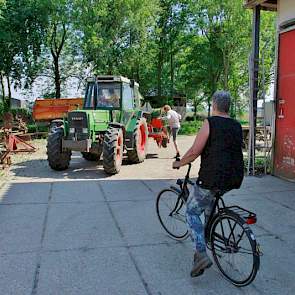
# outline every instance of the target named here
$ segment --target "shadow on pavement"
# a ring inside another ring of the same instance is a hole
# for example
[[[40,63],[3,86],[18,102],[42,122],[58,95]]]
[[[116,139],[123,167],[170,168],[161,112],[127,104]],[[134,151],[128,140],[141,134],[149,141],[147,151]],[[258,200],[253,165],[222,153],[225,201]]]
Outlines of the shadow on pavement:
[[[72,294],[86,294],[88,289],[93,294],[145,294],[144,285],[153,294],[246,294],[292,294],[291,290],[295,287],[293,273],[295,258],[294,250],[295,241],[292,235],[294,228],[295,212],[271,201],[263,192],[255,193],[244,187],[247,192],[243,198],[229,197],[236,204],[251,208],[259,215],[258,227],[252,227],[264,251],[261,268],[253,285],[241,290],[234,287],[221,277],[215,266],[202,276],[192,281],[189,276],[193,251],[193,247],[190,241],[180,242],[173,241],[165,234],[158,221],[155,208],[155,200],[158,192],[176,180],[87,180],[83,181],[51,181],[24,183],[9,183],[0,198],[0,266],[0,276],[1,294],[13,294],[16,279],[23,294],[31,294],[34,285],[37,294],[47,294],[46,290],[51,290],[53,294],[59,294],[59,290],[80,291]],[[265,178],[258,183],[262,188],[275,182],[275,178]],[[295,190],[294,184],[293,191],[279,192],[276,196],[291,198]],[[273,220],[281,220],[279,227]],[[74,167],[71,173],[75,170],[80,168]],[[282,185],[278,180],[277,185]],[[36,256],[43,258],[38,260]]]

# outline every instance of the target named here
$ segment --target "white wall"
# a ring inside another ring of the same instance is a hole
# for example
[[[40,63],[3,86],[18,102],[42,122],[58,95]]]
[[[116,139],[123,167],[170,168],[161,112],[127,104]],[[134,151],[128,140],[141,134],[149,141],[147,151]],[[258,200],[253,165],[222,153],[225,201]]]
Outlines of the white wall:
[[[278,0],[278,25],[280,25],[285,22],[292,19],[295,19],[295,0]]]

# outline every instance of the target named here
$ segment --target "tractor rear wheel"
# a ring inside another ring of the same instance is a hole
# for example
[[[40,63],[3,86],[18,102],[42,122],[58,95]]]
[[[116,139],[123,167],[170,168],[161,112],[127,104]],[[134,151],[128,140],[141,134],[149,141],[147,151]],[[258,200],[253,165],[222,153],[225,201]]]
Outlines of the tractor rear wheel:
[[[104,169],[107,174],[117,174],[120,170],[122,164],[123,154],[123,147],[124,141],[122,129],[110,127],[107,131],[104,136],[103,153],[103,165]]]
[[[128,158],[130,162],[134,163],[138,163],[143,162],[145,158],[147,153],[148,139],[148,129],[146,121],[144,118],[140,118],[137,122],[136,126],[134,130],[134,146],[133,150],[129,150],[128,153]]]
[[[63,151],[62,148],[62,140],[64,133],[63,129],[62,127],[58,127],[53,130],[52,131],[48,136],[47,147],[47,153],[49,166],[53,169],[59,171],[66,170],[69,166],[71,158],[71,151]]]
[[[83,158],[88,161],[98,161],[100,160],[101,152],[100,154],[92,153],[85,152],[81,152]]]

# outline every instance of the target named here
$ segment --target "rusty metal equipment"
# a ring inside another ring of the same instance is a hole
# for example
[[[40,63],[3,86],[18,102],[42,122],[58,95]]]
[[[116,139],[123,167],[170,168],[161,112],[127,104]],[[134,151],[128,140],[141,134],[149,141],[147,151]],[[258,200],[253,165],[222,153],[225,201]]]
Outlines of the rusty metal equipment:
[[[9,131],[5,131],[4,133],[3,140],[0,146],[0,163],[4,166],[10,165],[11,163],[11,156],[10,158],[11,153],[30,152],[35,152],[36,148],[21,138],[21,134],[16,135]]]
[[[156,142],[158,146],[158,147],[162,147],[166,148],[168,143],[169,143],[169,136],[168,131],[163,122],[160,118],[152,118],[150,122],[148,124],[148,137],[153,138]]]
[[[29,137],[26,135],[27,130],[28,130],[26,125],[25,118],[18,114],[15,119],[11,113],[5,113],[3,117],[3,126],[0,130],[0,164],[4,168],[11,165],[11,153],[30,152],[34,152],[36,151],[35,147],[25,141],[24,136],[27,138]]]

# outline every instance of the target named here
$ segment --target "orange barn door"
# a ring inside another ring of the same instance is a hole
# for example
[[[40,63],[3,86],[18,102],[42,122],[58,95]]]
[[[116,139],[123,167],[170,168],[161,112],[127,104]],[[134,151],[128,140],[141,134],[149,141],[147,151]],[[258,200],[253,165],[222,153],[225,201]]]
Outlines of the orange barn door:
[[[281,177],[293,180],[295,180],[295,29],[290,31],[280,34],[278,80],[278,87],[276,109],[276,136],[275,141],[274,164],[274,174]]]

